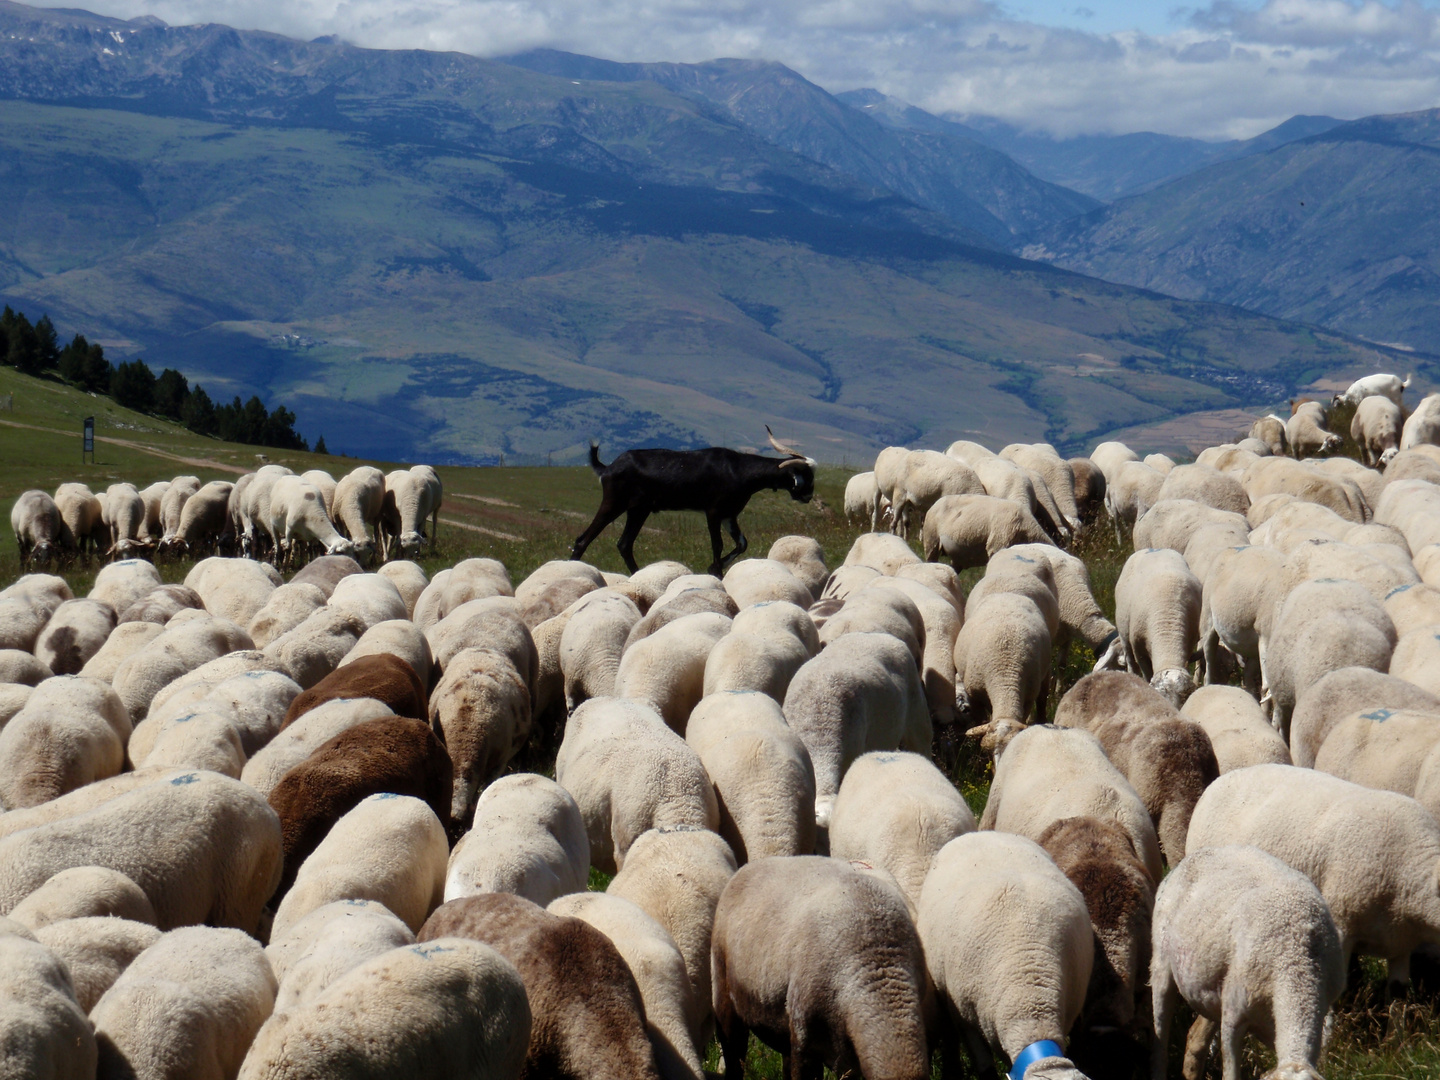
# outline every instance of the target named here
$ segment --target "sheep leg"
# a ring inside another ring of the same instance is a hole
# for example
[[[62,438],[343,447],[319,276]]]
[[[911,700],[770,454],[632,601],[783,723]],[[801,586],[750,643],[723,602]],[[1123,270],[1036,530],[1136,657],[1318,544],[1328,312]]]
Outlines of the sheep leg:
[[[633,575],[639,568],[633,554],[633,544],[649,515],[649,511],[641,509],[635,509],[628,512],[626,516],[626,522],[621,536],[617,542],[617,548],[629,570]]]
[[[586,550],[599,534],[623,513],[622,509],[612,506],[608,499],[602,499],[602,503],[588,528],[574,542],[569,558],[577,561],[582,558]]]
[[[789,1011],[789,1053],[785,1057],[785,1071],[787,1080],[823,1080],[823,1064],[816,1058],[810,1045],[804,1017],[792,1006]]]
[[[998,1073],[994,1056],[980,1032],[962,1020],[959,1025],[974,1072],[982,1080],[998,1080]]]
[[[744,1080],[744,1064],[749,1042],[749,1030],[737,1013],[730,991],[723,956],[717,956],[714,971],[714,995],[717,1032],[723,1056],[726,1077]]]
[[[1203,1077],[1208,1060],[1209,1052],[1217,1027],[1215,1022],[1202,1016],[1197,1016],[1192,1025],[1187,1037],[1182,1072],[1184,1080],[1199,1080]]]
[[[1243,1013],[1238,1003],[1222,1001],[1222,1012],[1220,1024],[1220,1039],[1222,1059],[1222,1080],[1240,1080],[1239,1050],[1244,1033],[1241,1019]]]
[[[1180,994],[1171,977],[1169,966],[1163,955],[1157,950],[1155,962],[1152,966],[1152,1006],[1154,1039],[1152,1043],[1151,1066],[1151,1080],[1165,1080],[1168,1064],[1168,1054],[1171,1022],[1175,1011],[1179,1004]]]

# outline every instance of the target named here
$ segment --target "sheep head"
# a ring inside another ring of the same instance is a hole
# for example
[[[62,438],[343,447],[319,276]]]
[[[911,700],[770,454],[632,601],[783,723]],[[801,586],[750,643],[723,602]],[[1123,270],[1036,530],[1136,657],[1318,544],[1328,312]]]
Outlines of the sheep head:
[[[1178,711],[1195,689],[1195,684],[1188,671],[1177,668],[1171,668],[1156,673],[1149,683],[1163,698],[1164,696]]]
[[[1278,1064],[1276,1068],[1264,1074],[1261,1080],[1323,1080],[1323,1078],[1313,1066],[1305,1063],[1292,1061]]]

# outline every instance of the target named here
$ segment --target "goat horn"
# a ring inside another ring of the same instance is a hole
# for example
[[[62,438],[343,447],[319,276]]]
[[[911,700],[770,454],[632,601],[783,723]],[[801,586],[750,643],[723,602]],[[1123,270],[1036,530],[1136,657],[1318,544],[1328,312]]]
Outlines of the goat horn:
[[[793,448],[780,443],[774,436],[768,425],[765,425],[770,446],[781,453],[791,457],[803,459],[805,456]]]

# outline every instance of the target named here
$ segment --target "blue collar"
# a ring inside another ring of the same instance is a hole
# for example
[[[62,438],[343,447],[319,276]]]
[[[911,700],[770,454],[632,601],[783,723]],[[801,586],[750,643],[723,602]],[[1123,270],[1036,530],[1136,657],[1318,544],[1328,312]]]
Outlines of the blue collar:
[[[1041,1059],[1064,1056],[1064,1049],[1052,1040],[1040,1040],[1025,1047],[1016,1058],[1008,1075],[1009,1080],[1024,1080],[1024,1076],[1029,1067]]]

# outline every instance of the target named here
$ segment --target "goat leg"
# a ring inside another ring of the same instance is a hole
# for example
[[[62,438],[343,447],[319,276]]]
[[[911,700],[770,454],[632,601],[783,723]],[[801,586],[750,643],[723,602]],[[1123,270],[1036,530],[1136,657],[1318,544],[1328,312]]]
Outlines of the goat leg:
[[[621,536],[617,542],[617,548],[631,574],[635,573],[639,569],[633,554],[633,544],[649,515],[649,510],[635,509],[628,512],[626,519],[626,523]]]

